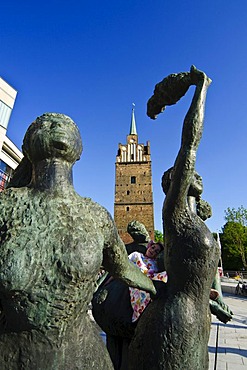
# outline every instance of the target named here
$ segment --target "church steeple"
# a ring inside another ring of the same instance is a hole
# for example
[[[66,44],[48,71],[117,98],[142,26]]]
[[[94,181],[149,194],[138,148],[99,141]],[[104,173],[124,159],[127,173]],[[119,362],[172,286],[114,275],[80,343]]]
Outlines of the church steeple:
[[[134,109],[135,105],[136,104],[132,103],[132,107],[131,122],[130,131],[129,135],[137,135],[136,125],[135,120],[135,116]]]
[[[127,226],[130,221],[137,220],[144,224],[150,235],[151,239],[154,239],[154,214],[153,203],[152,180],[151,161],[150,144],[148,140],[146,144],[138,142],[138,137],[136,128],[135,115],[134,109],[135,105],[133,103],[132,108],[130,131],[129,135],[127,137],[127,142],[123,144],[119,143],[116,159],[115,195],[114,210],[114,219],[116,223],[120,237],[121,237],[125,244],[130,243],[133,241],[127,230]]]

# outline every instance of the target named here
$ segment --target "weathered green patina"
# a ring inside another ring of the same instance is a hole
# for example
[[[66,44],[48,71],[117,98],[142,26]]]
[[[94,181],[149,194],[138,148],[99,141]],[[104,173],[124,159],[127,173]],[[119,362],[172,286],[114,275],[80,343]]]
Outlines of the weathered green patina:
[[[1,370],[39,370],[112,369],[112,364],[105,347],[87,313],[88,305],[92,298],[99,269],[101,265],[115,277],[127,283],[156,293],[152,282],[141,273],[138,268],[129,263],[125,247],[119,237],[114,223],[109,213],[102,207],[88,198],[83,198],[75,192],[72,181],[72,168],[75,161],[79,159],[82,149],[81,137],[78,128],[70,118],[61,114],[49,113],[37,118],[28,129],[23,142],[24,159],[16,173],[10,187],[0,194],[1,215],[0,220],[0,366]]]
[[[211,81],[204,73],[193,67],[189,72],[170,75],[155,87],[154,94],[148,102],[148,115],[152,118],[164,110],[166,105],[173,105],[184,95],[191,85],[195,85],[195,90],[191,105],[185,118],[183,126],[181,147],[177,156],[170,179],[170,185],[167,192],[163,208],[163,217],[165,248],[165,257],[164,261],[168,277],[167,288],[161,296],[146,308],[137,326],[134,337],[130,345],[129,369],[133,370],[137,369],[196,370],[208,369],[208,341],[210,329],[210,318],[208,301],[211,287],[216,271],[219,259],[219,248],[211,233],[203,221],[196,213],[196,199],[202,194],[202,181],[200,177],[195,171],[196,152],[202,135],[206,93]]]

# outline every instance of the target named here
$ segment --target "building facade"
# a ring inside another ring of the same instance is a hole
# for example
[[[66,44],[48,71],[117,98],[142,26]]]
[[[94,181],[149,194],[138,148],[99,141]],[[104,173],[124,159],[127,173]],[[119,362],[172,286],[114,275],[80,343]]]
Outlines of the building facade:
[[[7,130],[12,110],[13,109],[17,93],[18,92],[5,81],[0,77],[0,192],[4,189],[11,178],[14,170],[20,162],[23,156],[22,152],[18,149],[14,143],[7,137]]]
[[[154,216],[153,203],[152,180],[150,142],[147,141],[146,145],[139,143],[136,127],[134,107],[132,109],[130,132],[127,138],[127,144],[119,144],[116,160],[115,169],[115,191],[114,214],[114,219],[118,229],[119,234],[125,244],[132,242],[133,240],[127,232],[127,226],[130,221],[136,220],[144,224],[151,238],[154,239]]]

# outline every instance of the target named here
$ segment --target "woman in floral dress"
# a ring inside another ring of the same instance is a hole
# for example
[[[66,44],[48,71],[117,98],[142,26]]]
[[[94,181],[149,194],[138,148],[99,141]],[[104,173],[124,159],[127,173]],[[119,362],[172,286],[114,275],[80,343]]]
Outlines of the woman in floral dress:
[[[147,246],[147,249],[145,255],[138,252],[134,252],[129,255],[129,259],[136,265],[137,265],[146,276],[153,280],[157,280],[166,283],[167,281],[167,275],[166,271],[158,272],[158,268],[156,258],[163,249],[162,243],[158,242],[150,241]],[[133,309],[132,322],[135,322],[139,317],[151,300],[150,293],[135,288],[129,287],[131,305]]]

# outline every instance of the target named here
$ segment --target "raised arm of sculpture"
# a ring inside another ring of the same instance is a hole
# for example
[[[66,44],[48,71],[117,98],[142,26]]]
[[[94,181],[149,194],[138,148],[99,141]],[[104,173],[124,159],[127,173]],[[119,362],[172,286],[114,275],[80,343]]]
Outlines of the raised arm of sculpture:
[[[189,73],[180,73],[170,75],[161,82],[155,86],[154,94],[150,99],[148,103],[148,109],[147,113],[150,118],[155,118],[158,111],[162,112],[167,104],[171,105],[174,104],[181,98],[191,85],[195,85],[196,89],[189,109],[184,120],[182,135],[181,146],[174,165],[172,175],[172,183],[166,198],[166,205],[171,212],[174,207],[182,208],[186,207],[188,192],[195,174],[195,168],[196,152],[202,135],[205,104],[207,90],[211,82],[204,72],[197,70],[193,65]],[[160,103],[157,108],[157,101]],[[176,198],[176,202],[172,201]],[[163,98],[163,107],[162,105]]]

